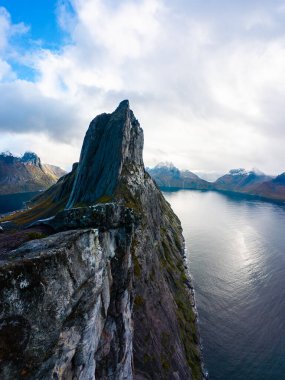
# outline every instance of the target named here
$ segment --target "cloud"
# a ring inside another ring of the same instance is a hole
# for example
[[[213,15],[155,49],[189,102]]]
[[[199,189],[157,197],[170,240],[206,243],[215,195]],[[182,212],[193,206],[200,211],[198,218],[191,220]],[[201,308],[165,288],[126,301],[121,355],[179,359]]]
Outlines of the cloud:
[[[78,133],[78,126],[81,121],[80,117],[74,110],[74,105],[67,102],[60,103],[55,99],[44,96],[34,84],[18,80],[11,83],[4,83],[0,84],[0,96],[1,100],[0,104],[1,126],[1,130],[5,132],[10,132],[23,134],[24,133],[34,132],[38,133],[43,132],[55,139],[70,143],[70,139],[76,137],[82,137],[82,134]]]
[[[32,82],[18,80],[9,63],[8,51],[14,48],[9,39],[14,32],[25,33],[25,26],[13,26],[7,11],[0,11],[0,51],[2,45],[5,52],[0,61],[0,94],[2,101],[0,105],[0,130],[21,134],[39,131],[55,141],[54,150],[58,141],[72,143],[76,152],[89,122],[97,113],[112,111],[120,100],[128,98],[145,131],[145,161],[149,166],[159,161],[171,160],[180,167],[201,170],[226,170],[238,166],[259,166],[264,171],[277,172],[284,170],[285,154],[279,140],[284,138],[284,98],[285,78],[283,74],[285,65],[285,29],[281,22],[282,12],[279,1],[268,2],[260,1],[232,3],[216,0],[207,7],[194,1],[146,0],[126,0],[119,2],[111,0],[68,0],[58,3],[58,21],[69,37],[58,51],[40,49],[27,52],[22,61],[34,69],[36,73],[36,80]],[[51,154],[51,162],[61,155],[60,150],[57,155]]]

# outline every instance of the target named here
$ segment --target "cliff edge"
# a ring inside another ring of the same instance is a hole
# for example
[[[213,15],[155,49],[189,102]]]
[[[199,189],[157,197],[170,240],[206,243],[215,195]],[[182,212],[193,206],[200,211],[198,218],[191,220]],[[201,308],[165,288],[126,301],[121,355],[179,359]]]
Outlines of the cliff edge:
[[[39,240],[33,240],[1,256],[0,275],[1,286],[0,299],[3,307],[0,311],[0,377],[4,379],[135,379],[139,380],[156,379],[203,379],[193,294],[184,261],[184,242],[180,222],[145,169],[142,156],[143,148],[143,131],[125,99],[112,114],[103,114],[96,117],[91,123],[85,137],[79,162],[70,173],[31,203],[29,210],[15,214],[1,221],[11,228],[24,229],[28,226],[46,228],[49,236]]]

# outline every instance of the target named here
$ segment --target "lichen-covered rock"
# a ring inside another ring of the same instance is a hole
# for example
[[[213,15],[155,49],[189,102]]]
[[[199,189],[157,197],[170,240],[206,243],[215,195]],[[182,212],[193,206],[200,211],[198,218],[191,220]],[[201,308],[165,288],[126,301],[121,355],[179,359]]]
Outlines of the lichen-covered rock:
[[[99,228],[102,230],[106,230],[114,228],[130,226],[138,222],[139,218],[132,209],[116,203],[107,203],[105,204],[99,204],[91,206],[67,209],[58,213],[53,217],[52,217],[32,223],[31,226],[38,225],[45,225],[51,227],[57,232],[76,228],[89,228],[87,227]]]
[[[98,230],[91,229],[59,233],[43,239],[30,242],[10,254],[0,265],[0,299],[1,303],[0,322],[0,378],[4,380],[29,379],[39,380],[58,379],[95,379],[96,363],[107,354],[114,359],[108,369],[114,379],[123,379],[126,373],[131,379],[132,367],[132,333],[129,271],[130,267],[129,252],[126,242],[124,231],[111,231],[99,234]],[[110,352],[117,338],[119,348],[117,352]],[[116,273],[112,272],[112,263],[115,259],[116,265]],[[116,282],[115,293],[119,292],[119,296],[114,298],[114,286]],[[116,243],[125,249],[117,249]],[[118,285],[118,277],[122,281]],[[108,312],[113,308],[113,313]]]

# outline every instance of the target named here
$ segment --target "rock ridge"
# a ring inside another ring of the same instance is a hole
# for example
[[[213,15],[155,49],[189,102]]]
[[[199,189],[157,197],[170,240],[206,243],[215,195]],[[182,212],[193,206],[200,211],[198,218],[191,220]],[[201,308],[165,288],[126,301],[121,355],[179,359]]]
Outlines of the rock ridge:
[[[196,380],[203,379],[199,339],[193,295],[189,287],[189,279],[184,259],[184,242],[181,223],[144,167],[142,155],[143,147],[143,132],[127,101],[123,101],[113,113],[99,115],[91,123],[85,137],[79,162],[72,171],[34,201],[28,210],[10,218],[9,222],[24,229],[28,225],[49,227],[53,232],[50,236],[39,240],[34,240],[11,252],[0,263],[0,279],[2,283],[0,301],[5,307],[0,313],[0,335],[6,344],[2,348],[2,360],[0,364],[0,376],[5,380],[25,378],[29,380],[75,379],[148,380]],[[17,350],[15,341],[9,342],[11,336],[21,337],[21,351]]]

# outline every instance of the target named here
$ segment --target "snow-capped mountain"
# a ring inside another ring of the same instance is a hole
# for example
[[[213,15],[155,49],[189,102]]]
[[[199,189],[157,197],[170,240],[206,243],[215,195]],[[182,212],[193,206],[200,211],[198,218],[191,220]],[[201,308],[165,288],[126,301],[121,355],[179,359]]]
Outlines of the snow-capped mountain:
[[[214,183],[216,190],[221,190],[241,192],[249,192],[254,189],[257,185],[272,179],[273,178],[265,174],[259,170],[255,168],[249,171],[248,171],[243,168],[234,169],[230,170],[227,174],[217,179],[218,180]]]
[[[169,162],[161,162],[153,168],[147,168],[147,170],[152,177],[156,182],[158,186],[163,187],[181,188],[188,189],[211,189],[212,185],[208,182],[202,179],[198,176],[192,172],[188,170],[180,170],[171,163]]]

